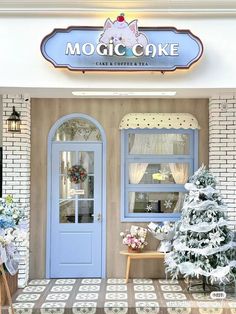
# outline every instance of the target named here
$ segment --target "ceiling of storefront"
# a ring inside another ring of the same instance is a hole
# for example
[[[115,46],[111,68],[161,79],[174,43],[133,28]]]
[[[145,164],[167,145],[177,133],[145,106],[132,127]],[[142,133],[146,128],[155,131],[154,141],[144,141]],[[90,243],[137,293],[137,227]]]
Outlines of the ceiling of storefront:
[[[182,12],[186,11],[213,12],[232,12],[236,10],[236,0],[224,0],[226,1],[218,0],[158,0],[125,0],[121,2],[120,1],[98,0],[85,0],[81,1],[75,0],[2,0],[0,3],[0,10],[31,10],[64,9],[71,9],[89,11],[109,11],[114,9],[133,10],[137,11],[140,10],[150,12],[160,11],[168,12],[177,11]]]
[[[120,90],[104,89],[95,90],[97,89],[85,90],[74,89],[64,88],[22,88],[18,87],[16,88],[10,87],[12,88],[0,88],[0,94],[24,94],[28,95],[32,98],[203,98],[220,97],[225,98],[232,97],[236,97],[236,89],[231,88],[219,89],[202,88],[188,89],[168,89],[170,90],[162,89],[144,89],[140,90],[124,89]],[[79,91],[80,95],[76,96],[71,93],[75,91]],[[170,96],[167,92],[176,92],[175,95]],[[167,91],[166,95],[161,96],[160,93],[162,93]]]

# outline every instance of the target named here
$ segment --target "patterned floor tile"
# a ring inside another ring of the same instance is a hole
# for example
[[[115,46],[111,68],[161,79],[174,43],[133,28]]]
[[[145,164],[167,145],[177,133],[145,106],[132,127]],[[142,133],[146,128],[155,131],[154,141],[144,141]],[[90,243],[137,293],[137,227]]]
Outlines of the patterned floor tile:
[[[124,279],[110,278],[108,280],[107,278],[107,283],[110,284],[125,284],[126,282],[126,280]]]
[[[38,285],[36,286],[41,285],[47,285],[51,282],[50,281],[49,279],[37,279],[35,280],[31,280],[29,283],[29,285]]]
[[[199,313],[202,314],[222,314],[223,310],[223,309],[219,307],[217,308],[205,307],[207,308],[199,308]]]
[[[118,291],[122,292],[123,291],[127,291],[127,286],[125,285],[107,285],[106,290],[109,291],[113,292],[114,291]]]
[[[167,285],[174,284],[175,285],[179,283],[179,281],[178,280],[166,279],[160,279],[158,280],[160,284],[169,284]]]
[[[222,302],[216,302],[212,301],[214,302],[197,302],[197,305],[198,307],[204,309],[202,310],[206,309],[207,310],[208,308],[215,309],[217,313],[217,309],[220,308],[222,308]]]
[[[97,306],[97,302],[75,302],[72,307],[87,308],[96,308]]]
[[[138,292],[141,291],[155,291],[155,290],[154,286],[150,285],[134,285],[134,291]]]
[[[47,286],[28,286],[24,288],[22,292],[25,293],[33,293],[31,292],[36,293],[40,293],[44,291],[46,287]]]
[[[13,306],[15,314],[32,314],[33,312],[33,308],[35,304],[30,302],[26,302],[28,303],[13,303]],[[10,314],[10,309],[9,312]]]
[[[151,279],[133,279],[133,283],[136,284],[152,284],[153,282],[153,280]]]
[[[191,308],[191,301],[166,301],[167,308],[168,307],[174,307],[172,308],[176,307],[176,308],[178,307]]]
[[[120,301],[111,301],[109,302],[105,302],[104,305],[104,312],[107,314],[126,314],[128,311],[128,302]]]
[[[27,302],[27,303],[31,301],[35,301],[39,299],[40,298],[40,294],[20,294],[16,299],[16,301],[23,301]]]
[[[65,310],[66,303],[62,302],[46,302],[44,303],[43,303],[40,310],[41,314],[49,314],[47,313],[54,314],[52,313],[59,314],[63,314]]]
[[[76,280],[77,279],[57,279],[55,283],[57,285],[71,285],[75,284]]]
[[[189,291],[192,292],[199,292],[203,291],[203,290],[202,286],[189,286]]]
[[[182,291],[182,289],[180,285],[161,285],[161,290],[164,291]]]
[[[201,293],[192,293],[192,297],[196,300],[199,300],[212,301],[212,299],[209,294]]]
[[[14,313],[17,314],[32,314],[33,313],[33,309],[27,308],[16,308],[18,309],[14,309]],[[10,314],[10,309],[9,312]]]
[[[236,302],[229,302],[229,306],[232,308],[236,309]],[[236,297],[235,296],[235,298],[236,298]]]
[[[50,291],[53,292],[68,292],[72,291],[73,287],[74,286],[68,285],[55,285],[57,286],[53,286]]]
[[[76,296],[76,300],[97,300],[98,298],[98,293],[78,293]]]
[[[76,306],[72,308],[72,313],[77,314],[95,314],[97,310],[96,307],[76,307]]]
[[[100,286],[98,285],[83,285],[79,287],[79,291],[88,291],[93,292],[100,291]]]
[[[26,303],[13,303],[14,310],[15,309],[32,309],[34,307],[35,303],[28,302]]]
[[[101,283],[101,279],[82,279],[81,283],[84,284],[100,284]]]
[[[185,300],[187,299],[185,295],[186,294],[180,293],[163,293],[164,298],[167,300]]]
[[[117,292],[113,292],[109,293],[106,293],[106,300],[127,300],[128,298],[128,297],[127,293]]]
[[[156,293],[135,293],[135,299],[138,300],[153,300],[157,299],[157,297]]]
[[[191,312],[191,308],[183,307],[171,307],[167,308],[167,313],[170,314],[190,314]]]
[[[136,311],[137,314],[146,314],[144,313],[151,314],[157,314],[159,311],[159,306],[158,302],[144,301],[140,301],[135,303]]]
[[[49,301],[61,301],[68,300],[69,296],[69,293],[51,293],[47,295],[46,300]]]

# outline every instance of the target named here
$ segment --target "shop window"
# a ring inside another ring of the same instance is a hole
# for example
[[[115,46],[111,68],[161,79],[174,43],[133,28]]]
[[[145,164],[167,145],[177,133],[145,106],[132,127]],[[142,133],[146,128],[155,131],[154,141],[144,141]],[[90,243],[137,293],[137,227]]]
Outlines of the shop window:
[[[86,119],[80,118],[74,118],[69,120],[68,120],[61,125],[57,130],[54,136],[53,140],[56,141],[101,141],[101,134],[98,128],[90,121]]]
[[[122,183],[121,190],[121,217],[122,221],[134,221],[138,222],[172,220],[177,220],[180,216],[185,195],[185,190],[184,185],[188,179],[198,167],[198,129],[157,128],[151,129],[127,129],[122,129],[122,139],[121,143],[122,159],[121,179]]]

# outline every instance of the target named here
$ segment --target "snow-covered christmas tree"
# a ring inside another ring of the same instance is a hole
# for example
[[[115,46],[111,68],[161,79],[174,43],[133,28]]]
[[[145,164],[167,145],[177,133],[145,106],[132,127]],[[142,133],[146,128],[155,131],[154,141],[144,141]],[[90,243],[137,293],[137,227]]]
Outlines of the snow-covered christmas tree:
[[[202,277],[204,290],[206,281],[211,284],[218,283],[222,284],[236,280],[236,251],[233,247],[233,234],[230,230],[226,215],[227,208],[223,202],[220,195],[216,189],[216,180],[210,171],[206,170],[205,166],[201,166],[194,174],[184,186],[189,192],[185,197],[181,219],[176,225],[176,233],[173,245],[173,250],[167,254],[165,260],[166,266],[166,271],[174,278],[178,278],[179,274],[189,278],[197,278]]]

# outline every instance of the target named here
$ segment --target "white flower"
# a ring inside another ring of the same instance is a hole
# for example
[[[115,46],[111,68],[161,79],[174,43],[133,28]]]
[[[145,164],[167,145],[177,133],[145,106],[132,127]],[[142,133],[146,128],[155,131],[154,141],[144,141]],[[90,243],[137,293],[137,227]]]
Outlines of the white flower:
[[[124,235],[124,232],[120,232],[120,236],[123,237],[124,237],[125,233]]]
[[[19,218],[18,217],[18,215],[17,214],[13,214],[12,218],[13,217],[15,219]]]

